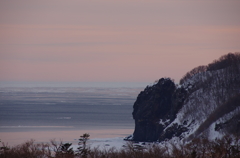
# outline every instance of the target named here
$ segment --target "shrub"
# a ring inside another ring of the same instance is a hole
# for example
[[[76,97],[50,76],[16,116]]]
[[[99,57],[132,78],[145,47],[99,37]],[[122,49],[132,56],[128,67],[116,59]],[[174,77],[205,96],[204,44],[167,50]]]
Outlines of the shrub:
[[[200,138],[194,139],[190,142],[186,144],[180,143],[181,144],[171,143],[166,147],[156,144],[141,146],[128,142],[125,148],[121,150],[117,150],[114,147],[109,149],[101,150],[99,148],[89,149],[87,155],[74,155],[74,152],[71,147],[71,143],[67,143],[57,142],[55,140],[51,140],[50,144],[48,143],[35,143],[34,140],[31,140],[19,145],[12,147],[7,146],[3,144],[0,151],[0,158],[84,158],[82,157],[89,158],[201,158],[215,157],[217,158],[221,157],[228,158],[240,158],[240,141],[239,137],[225,136],[221,139],[218,139],[211,141],[205,138]]]

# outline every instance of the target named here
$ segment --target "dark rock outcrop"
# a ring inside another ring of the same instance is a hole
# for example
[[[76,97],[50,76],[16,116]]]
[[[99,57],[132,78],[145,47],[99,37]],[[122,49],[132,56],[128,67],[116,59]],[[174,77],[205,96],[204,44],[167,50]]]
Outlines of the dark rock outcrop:
[[[146,87],[144,91],[140,92],[134,105],[133,117],[135,121],[135,130],[133,136],[133,140],[140,141],[157,141],[162,133],[164,128],[172,122],[176,117],[177,112],[181,109],[182,105],[183,105],[184,99],[187,93],[184,88],[178,88],[173,81],[169,78],[161,78],[157,83],[152,86]]]
[[[158,141],[162,142],[161,141],[169,140],[173,137],[179,137],[181,140],[181,134],[184,132],[188,131],[189,129],[183,125],[179,125],[176,123],[175,123],[169,128],[168,128],[164,131],[163,131],[158,140]]]
[[[132,114],[135,121],[135,130],[131,139],[134,141],[163,141],[174,138],[184,139],[185,142],[202,136],[210,137],[214,139],[222,135],[239,135],[240,131],[240,72],[240,53],[230,53],[223,56],[206,66],[199,66],[193,69],[185,75],[180,81],[181,86],[177,86],[170,78],[162,78],[152,86],[147,86],[138,96],[136,101],[133,106],[134,110]]]

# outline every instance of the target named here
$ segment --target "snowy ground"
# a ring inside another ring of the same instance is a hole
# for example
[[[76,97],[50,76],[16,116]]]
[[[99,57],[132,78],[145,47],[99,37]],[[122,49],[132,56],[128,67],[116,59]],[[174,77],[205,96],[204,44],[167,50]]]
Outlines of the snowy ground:
[[[108,150],[112,148],[119,151],[123,149],[127,149],[129,144],[131,147],[132,145],[137,148],[141,147],[146,148],[151,147],[153,145],[158,145],[164,148],[165,147],[171,145],[168,143],[159,143],[161,144],[154,142],[136,142],[124,141],[124,138],[126,137],[117,137],[113,138],[97,138],[88,140],[88,146],[92,149],[96,148],[100,150]],[[77,150],[78,146],[77,143],[73,143],[72,147],[73,147],[74,150]],[[177,143],[177,140],[175,140],[174,143]]]
[[[114,138],[97,138],[88,140],[88,145],[89,145],[91,149],[98,148],[100,150],[105,150],[105,149],[107,150],[114,147],[115,149],[119,150],[124,149],[124,146],[126,146],[128,142],[123,140],[125,138],[123,137],[116,137]],[[77,149],[78,146],[77,143],[74,143],[73,148],[74,150]]]

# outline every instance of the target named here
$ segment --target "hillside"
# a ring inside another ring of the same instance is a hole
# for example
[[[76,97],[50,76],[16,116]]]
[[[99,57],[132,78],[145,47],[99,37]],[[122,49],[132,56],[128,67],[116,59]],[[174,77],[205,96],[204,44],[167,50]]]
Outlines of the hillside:
[[[226,135],[240,135],[240,53],[230,53],[223,56],[206,66],[200,66],[193,69],[182,78],[179,85],[175,84],[173,80],[169,78],[162,78],[157,82],[151,86],[147,86],[138,96],[133,106],[134,109],[132,114],[135,121],[135,130],[131,139],[135,141],[162,141],[176,138],[186,140],[190,140],[201,136],[212,139]]]

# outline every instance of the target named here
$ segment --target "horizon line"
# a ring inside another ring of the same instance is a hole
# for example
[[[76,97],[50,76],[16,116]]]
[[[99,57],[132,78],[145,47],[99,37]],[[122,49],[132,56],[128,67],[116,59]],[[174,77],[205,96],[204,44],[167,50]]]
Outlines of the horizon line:
[[[51,81],[0,81],[0,88],[17,87],[17,88],[30,87],[28,88],[35,87],[77,87],[102,88],[106,87],[107,88],[139,88],[145,87],[152,84],[154,83],[152,82],[135,82],[131,81],[127,82],[128,81],[117,82],[97,81],[99,82],[93,81]]]

